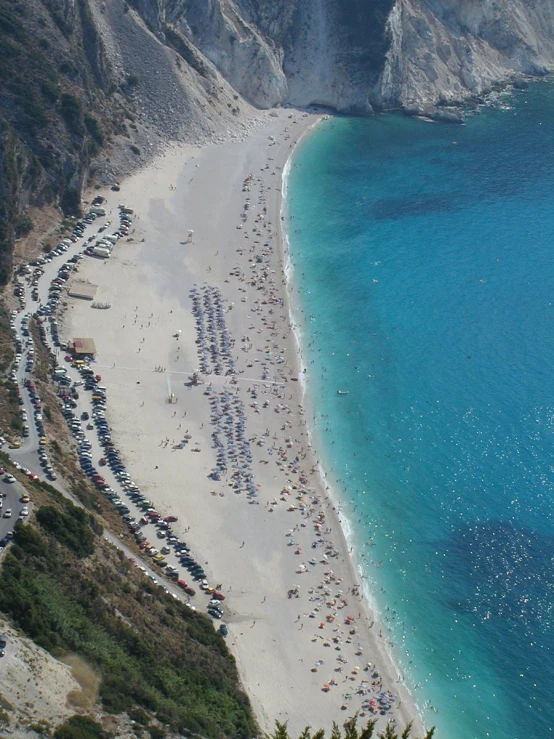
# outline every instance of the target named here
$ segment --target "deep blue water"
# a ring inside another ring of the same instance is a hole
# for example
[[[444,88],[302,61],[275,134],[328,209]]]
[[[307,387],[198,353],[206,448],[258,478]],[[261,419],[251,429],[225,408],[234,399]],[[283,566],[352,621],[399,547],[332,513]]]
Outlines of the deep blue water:
[[[552,304],[554,276],[554,85],[547,81],[512,97],[458,127],[386,115],[368,119],[335,119],[322,124],[295,152],[288,184],[287,219],[295,292],[299,301],[308,384],[317,442],[352,525],[358,560],[387,626],[400,670],[421,707],[429,701],[439,712],[426,711],[427,722],[438,725],[438,739],[542,739],[554,734],[554,399],[553,395],[554,327]]]

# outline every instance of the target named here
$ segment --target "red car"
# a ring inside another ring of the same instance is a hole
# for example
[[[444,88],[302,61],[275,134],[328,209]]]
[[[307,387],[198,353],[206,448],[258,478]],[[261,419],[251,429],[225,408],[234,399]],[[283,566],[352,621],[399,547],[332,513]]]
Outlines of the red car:
[[[216,591],[212,594],[212,598],[217,600],[222,601],[226,598],[225,597],[221,592],[217,591]]]
[[[139,544],[139,548],[142,550],[146,548],[146,547],[151,545],[150,544],[148,541],[144,541]]]
[[[166,517],[163,519],[164,522],[169,523],[178,521],[178,518],[175,516],[171,515]]]
[[[187,582],[181,579],[177,580],[177,585],[183,589],[186,589],[188,586]]]

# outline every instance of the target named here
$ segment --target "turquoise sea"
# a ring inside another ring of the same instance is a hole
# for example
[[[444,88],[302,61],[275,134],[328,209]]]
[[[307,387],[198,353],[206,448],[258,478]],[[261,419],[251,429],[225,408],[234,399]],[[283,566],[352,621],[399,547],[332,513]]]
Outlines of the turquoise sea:
[[[543,739],[554,734],[554,394],[553,390],[554,342],[554,84],[544,81],[488,107],[462,127],[386,115],[365,119],[335,118],[321,124],[294,152],[288,181],[286,220],[291,256],[291,288],[296,299],[314,432],[325,470],[348,518],[357,561],[387,629],[398,666],[430,724],[437,724],[437,739]]]

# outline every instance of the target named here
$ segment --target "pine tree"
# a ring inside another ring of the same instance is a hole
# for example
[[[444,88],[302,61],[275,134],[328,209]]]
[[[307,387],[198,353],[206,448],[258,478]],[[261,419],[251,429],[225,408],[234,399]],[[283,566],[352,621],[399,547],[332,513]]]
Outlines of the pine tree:
[[[358,714],[348,720],[343,724],[344,734],[341,730],[338,725],[334,723],[329,739],[373,739],[375,731],[376,720],[370,719],[364,728],[358,729],[357,723],[358,719]],[[411,739],[412,722],[409,723],[399,737],[395,727],[389,723],[386,727],[384,731],[376,735],[375,739]],[[266,739],[294,739],[290,736],[286,723],[276,722],[276,728],[274,732],[270,734],[266,734]],[[325,731],[321,729],[312,734],[310,727],[306,727],[297,739],[325,739]],[[433,726],[425,735],[422,739],[433,739],[435,731]]]

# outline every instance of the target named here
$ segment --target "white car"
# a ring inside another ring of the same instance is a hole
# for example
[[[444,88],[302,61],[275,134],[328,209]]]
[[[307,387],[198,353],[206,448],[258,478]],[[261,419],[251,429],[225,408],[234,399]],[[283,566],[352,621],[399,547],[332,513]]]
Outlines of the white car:
[[[4,480],[5,482],[12,483],[16,482],[16,478],[13,475],[8,473],[8,474],[5,475]]]

